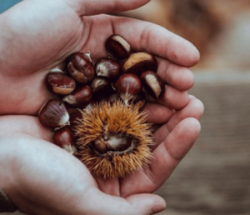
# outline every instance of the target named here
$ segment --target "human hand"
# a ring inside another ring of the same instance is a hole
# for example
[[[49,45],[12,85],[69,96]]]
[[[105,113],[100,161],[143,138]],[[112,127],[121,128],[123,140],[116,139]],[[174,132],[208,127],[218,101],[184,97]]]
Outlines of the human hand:
[[[0,15],[0,63],[1,67],[0,80],[0,87],[1,91],[0,100],[0,114],[36,114],[49,95],[43,81],[48,71],[62,63],[66,57],[75,52],[80,51],[86,52],[91,51],[91,55],[94,61],[98,58],[105,56],[104,41],[113,33],[119,34],[126,38],[135,51],[145,51],[158,56],[159,64],[159,70],[164,80],[168,81],[170,86],[167,94],[168,104],[174,107],[181,108],[188,98],[186,93],[179,92],[192,87],[193,81],[193,75],[188,69],[184,69],[180,66],[192,66],[199,60],[199,52],[188,42],[159,26],[149,23],[127,18],[115,17],[104,15],[88,16],[105,12],[120,11],[136,8],[150,0],[111,0],[107,1],[97,0],[93,1],[87,0],[57,0],[53,1],[47,0],[27,0],[20,3],[4,13]],[[183,97],[179,100],[179,95]]]
[[[94,60],[105,55],[104,46],[104,40],[110,35],[114,33],[120,34],[126,38],[135,50],[145,51],[156,55],[159,63],[158,73],[164,81],[168,83],[165,94],[160,100],[160,105],[151,103],[147,105],[149,121],[163,126],[156,131],[155,136],[156,146],[154,152],[154,159],[149,167],[139,171],[134,175],[126,178],[121,181],[115,180],[105,180],[97,178],[98,187],[104,192],[116,196],[126,197],[127,202],[119,198],[123,204],[115,203],[110,204],[103,200],[108,197],[102,193],[98,193],[102,197],[99,209],[104,214],[116,209],[125,208],[120,205],[129,203],[130,211],[132,205],[137,208],[137,214],[148,214],[157,200],[163,204],[160,198],[150,194],[136,194],[152,192],[158,188],[172,172],[181,159],[193,144],[199,133],[200,126],[197,120],[203,112],[202,104],[195,98],[190,99],[186,91],[193,86],[193,75],[187,67],[194,65],[200,57],[197,50],[188,42],[160,27],[152,24],[127,18],[113,17],[104,15],[92,16],[84,16],[103,12],[120,11],[139,6],[147,1],[140,0],[123,3],[125,1],[100,1],[93,6],[93,1],[30,1],[26,0],[0,17],[0,26],[5,30],[1,33],[0,47],[2,55],[0,56],[1,70],[0,86],[2,89],[0,113],[5,114],[37,114],[38,109],[50,95],[42,83],[47,71],[61,63],[70,54],[77,51],[90,51]],[[35,140],[22,136],[26,142],[37,142],[39,146],[44,145],[41,149],[42,154],[47,154],[50,158],[53,154],[48,152],[47,145],[40,140]],[[83,174],[87,171],[82,164],[81,170],[77,168],[78,174]],[[94,188],[93,179],[88,179],[87,186]],[[37,186],[32,187],[29,182],[26,186],[34,192]],[[59,158],[75,165],[77,161],[68,161],[69,158]],[[44,198],[36,203],[42,204],[49,203]],[[79,196],[71,203],[81,202]],[[50,189],[55,183],[45,183]],[[66,206],[67,201],[60,200],[61,204]],[[37,136],[35,130],[30,136]],[[55,210],[57,205],[50,205]],[[61,196],[59,191],[55,196]],[[114,201],[115,197],[107,199]],[[36,161],[32,168],[36,168]],[[45,194],[38,193],[45,198]],[[7,50],[6,54],[1,50]],[[46,161],[43,165],[50,163]],[[103,207],[107,205],[110,209]],[[77,183],[84,183],[84,180]]]
[[[86,167],[76,158],[64,150],[51,143],[52,139],[52,132],[40,125],[37,117],[27,116],[2,116],[0,119],[0,186],[15,204],[20,211],[26,214],[39,215],[72,215],[144,215],[160,211],[165,207],[165,203],[160,197],[150,194],[135,194],[125,198],[109,195],[101,192],[98,185]]]

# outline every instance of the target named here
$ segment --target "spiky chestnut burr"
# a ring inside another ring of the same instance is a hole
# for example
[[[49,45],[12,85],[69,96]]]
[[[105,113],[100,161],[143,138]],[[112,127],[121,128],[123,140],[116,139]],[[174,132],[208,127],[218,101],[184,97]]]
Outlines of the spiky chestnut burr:
[[[76,147],[78,151],[80,160],[86,165],[93,174],[107,178],[121,178],[129,174],[133,174],[137,170],[143,168],[149,161],[152,155],[150,148],[153,142],[152,138],[151,127],[146,121],[146,117],[145,112],[139,112],[140,105],[125,105],[122,101],[118,101],[112,104],[106,101],[103,101],[94,105],[90,108],[82,110],[82,117],[78,121],[78,125],[75,130],[75,134],[79,140],[76,143]]]

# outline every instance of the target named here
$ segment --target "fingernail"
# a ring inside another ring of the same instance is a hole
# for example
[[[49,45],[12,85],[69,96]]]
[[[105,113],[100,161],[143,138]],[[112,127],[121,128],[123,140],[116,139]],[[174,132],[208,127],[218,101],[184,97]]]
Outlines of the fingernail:
[[[152,209],[152,212],[153,214],[161,212],[166,208],[166,203],[164,202],[165,203],[160,202],[158,203],[156,203]]]

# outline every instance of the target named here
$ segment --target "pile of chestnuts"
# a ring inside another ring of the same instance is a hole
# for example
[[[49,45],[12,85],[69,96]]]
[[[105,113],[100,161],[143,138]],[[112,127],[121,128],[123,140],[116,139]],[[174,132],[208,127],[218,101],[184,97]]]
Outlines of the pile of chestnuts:
[[[46,127],[54,130],[54,143],[77,156],[77,146],[76,148],[77,137],[74,132],[79,120],[82,116],[82,111],[89,108],[99,102],[105,101],[111,104],[119,100],[126,106],[138,104],[142,107],[144,105],[145,99],[149,96],[156,99],[163,93],[164,85],[156,73],[157,67],[157,61],[153,55],[143,52],[132,52],[130,44],[120,35],[112,35],[105,41],[105,46],[107,53],[107,57],[99,59],[94,63],[91,58],[89,53],[84,53],[80,52],[74,53],[66,60],[67,63],[65,71],[58,68],[54,69],[48,73],[45,80],[48,90],[58,96],[49,100],[43,105],[39,112],[39,119],[42,125]],[[123,134],[119,134],[115,148],[109,147],[99,144],[94,145],[96,151],[99,155],[104,151],[120,151],[126,153],[131,145],[131,136],[124,140]],[[130,140],[130,145],[126,146],[126,139]],[[121,147],[119,147],[119,139],[121,142]]]

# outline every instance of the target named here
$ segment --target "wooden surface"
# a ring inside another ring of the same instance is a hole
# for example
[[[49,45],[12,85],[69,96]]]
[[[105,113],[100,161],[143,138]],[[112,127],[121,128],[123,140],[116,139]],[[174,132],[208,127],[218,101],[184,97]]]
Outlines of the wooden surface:
[[[171,177],[157,193],[164,197],[168,204],[168,209],[158,215],[250,215],[250,73],[223,74],[222,75],[210,74],[202,74],[196,75],[196,84],[194,88],[190,93],[200,98],[203,102],[205,106],[205,112],[201,121],[202,129],[201,134],[193,148],[180,164]]]

